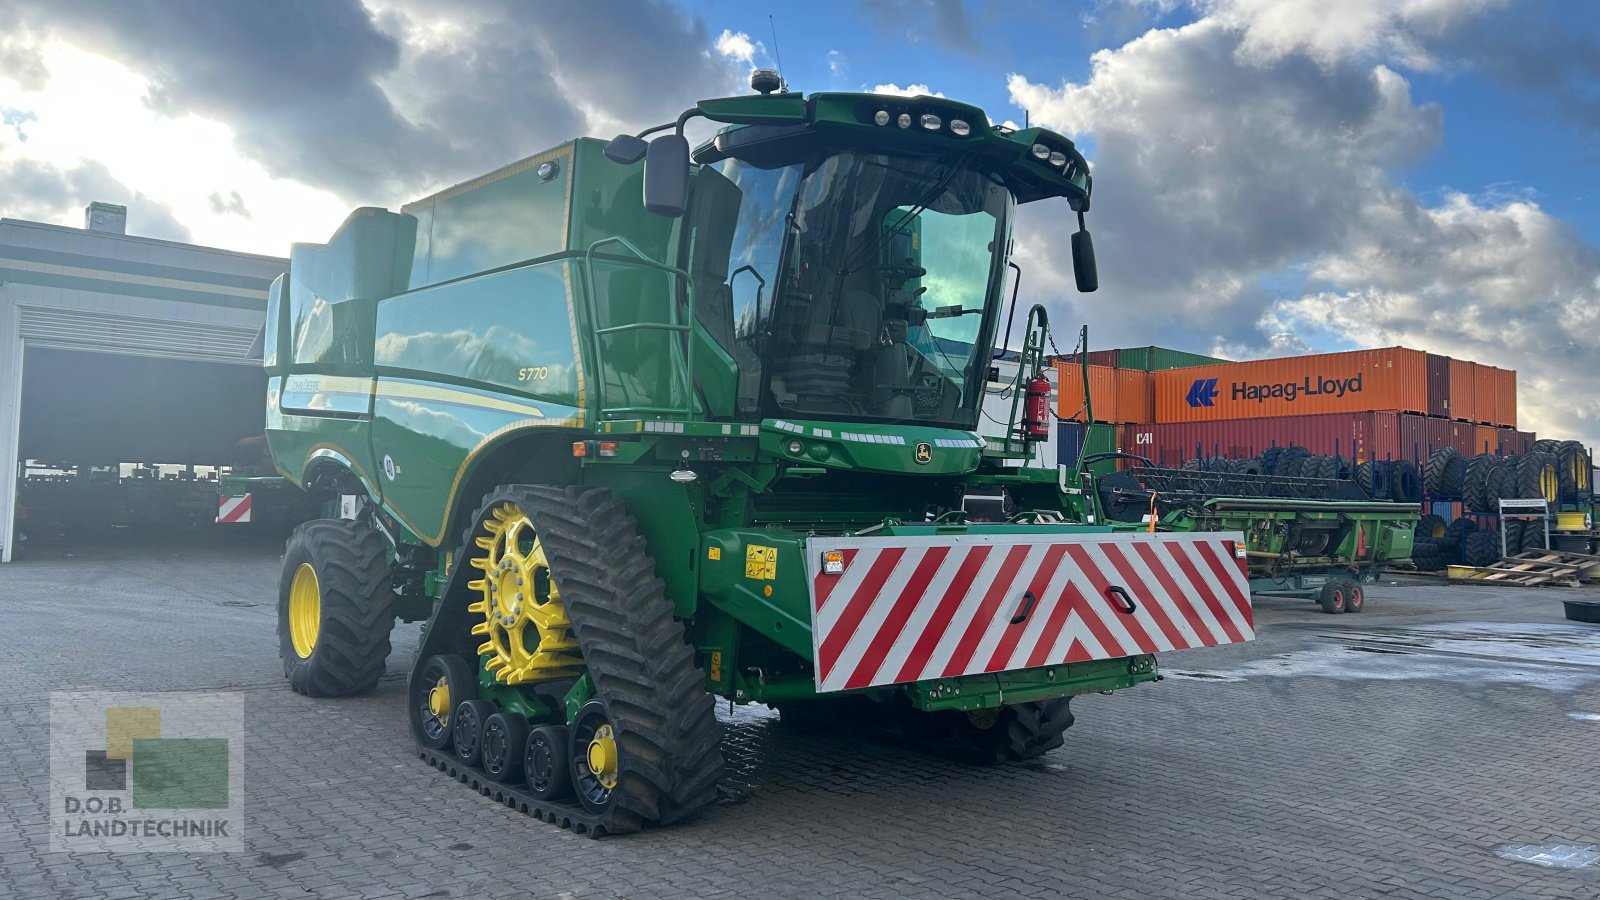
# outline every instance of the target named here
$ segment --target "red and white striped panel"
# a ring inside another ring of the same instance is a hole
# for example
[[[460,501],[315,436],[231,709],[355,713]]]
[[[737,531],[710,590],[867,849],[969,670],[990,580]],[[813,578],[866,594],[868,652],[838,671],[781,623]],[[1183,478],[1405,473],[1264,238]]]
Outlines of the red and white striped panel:
[[[219,506],[216,522],[222,524],[237,524],[250,523],[251,517],[252,494],[247,493],[236,497],[219,497]]]
[[[817,690],[826,692],[1240,642],[1255,637],[1245,562],[1233,554],[1241,533],[1125,533],[814,538],[807,542]],[[822,554],[842,550],[846,566],[843,575],[822,574]],[[1121,588],[1132,601],[1131,606],[1113,588]]]

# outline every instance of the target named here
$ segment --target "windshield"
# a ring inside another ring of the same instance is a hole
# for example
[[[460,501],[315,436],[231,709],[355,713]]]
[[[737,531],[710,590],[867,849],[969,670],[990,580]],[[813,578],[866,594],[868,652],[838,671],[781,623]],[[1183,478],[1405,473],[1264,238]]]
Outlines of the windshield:
[[[999,180],[957,159],[924,159],[863,152],[839,152],[802,164],[763,168],[735,159],[724,160],[717,169],[741,194],[729,263],[734,346],[728,348],[740,367],[740,411],[777,416],[920,423],[973,429],[992,345],[994,317],[1011,196]]]

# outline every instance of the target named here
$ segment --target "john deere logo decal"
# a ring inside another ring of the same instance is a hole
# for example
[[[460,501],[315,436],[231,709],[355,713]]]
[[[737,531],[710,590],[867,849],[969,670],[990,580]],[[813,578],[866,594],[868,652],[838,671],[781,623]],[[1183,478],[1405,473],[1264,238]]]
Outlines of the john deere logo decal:
[[[914,457],[917,464],[926,464],[932,461],[932,446],[927,442],[920,442],[915,446]]]

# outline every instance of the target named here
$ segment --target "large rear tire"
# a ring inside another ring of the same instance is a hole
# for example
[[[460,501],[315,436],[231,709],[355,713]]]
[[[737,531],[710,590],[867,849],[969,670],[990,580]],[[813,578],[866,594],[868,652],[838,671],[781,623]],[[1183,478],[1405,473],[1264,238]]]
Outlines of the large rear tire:
[[[979,765],[996,765],[1035,758],[1061,746],[1064,741],[1064,732],[1076,721],[1070,709],[1070,697],[1006,705],[996,709],[975,710],[970,712],[947,711],[924,713],[908,710],[902,715],[902,729],[910,737],[947,748],[952,756],[964,762]]]
[[[296,526],[286,544],[280,587],[278,629],[283,668],[293,690],[312,697],[350,696],[370,691],[384,674],[394,619],[389,565],[384,540],[376,530],[354,520],[318,519]]]
[[[504,485],[487,495],[462,546],[471,550],[493,510],[511,503],[531,520],[596,694],[595,702],[609,727],[606,760],[614,768],[614,782],[591,807],[606,833],[629,833],[649,824],[667,824],[687,818],[714,802],[724,763],[720,749],[722,728],[714,716],[714,703],[659,578],[645,541],[620,499],[600,488]]]

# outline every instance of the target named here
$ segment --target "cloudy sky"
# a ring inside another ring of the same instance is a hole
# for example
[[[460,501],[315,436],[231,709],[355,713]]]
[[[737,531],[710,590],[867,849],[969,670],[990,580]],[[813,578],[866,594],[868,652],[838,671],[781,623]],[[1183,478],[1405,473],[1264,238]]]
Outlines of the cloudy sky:
[[[748,68],[778,61],[795,89],[937,92],[985,107],[995,122],[1031,119],[1077,139],[1096,167],[1095,232],[1103,288],[1092,296],[1073,292],[1067,248],[1072,225],[1060,204],[1026,209],[1017,233],[1025,296],[1051,305],[1058,323],[1089,322],[1095,346],[1158,344],[1240,357],[1403,344],[1520,370],[1523,427],[1600,442],[1600,5],[1584,0],[868,0],[799,6],[726,0],[539,2],[532,0],[277,0],[273,1],[3,0],[0,4],[0,216],[78,225],[89,200],[128,203],[132,233],[283,256],[290,241],[323,239],[352,206],[398,204],[580,134],[605,136],[665,120],[698,98],[743,91]]]

